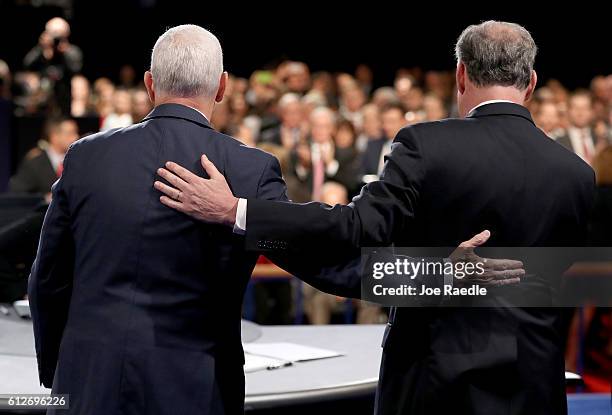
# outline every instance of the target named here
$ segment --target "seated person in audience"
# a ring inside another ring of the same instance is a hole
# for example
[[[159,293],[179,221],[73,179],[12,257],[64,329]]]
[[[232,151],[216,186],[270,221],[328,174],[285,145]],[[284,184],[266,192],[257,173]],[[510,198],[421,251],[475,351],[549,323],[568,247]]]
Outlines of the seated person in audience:
[[[151,111],[153,107],[146,90],[142,89],[137,89],[132,92],[131,96],[132,100],[132,120],[135,122],[140,122]]]
[[[307,127],[304,121],[304,110],[300,95],[293,93],[287,93],[282,96],[278,103],[278,115],[281,122],[278,126],[262,131],[259,142],[280,145],[289,150],[293,150],[297,144],[303,140],[306,136]]]
[[[340,170],[340,163],[335,157],[335,147],[334,138],[336,131],[336,116],[332,110],[326,107],[319,107],[312,111],[310,118],[310,130],[311,134],[309,142],[305,142],[298,144],[295,155],[298,157],[294,164],[297,177],[311,193],[311,200],[319,200],[324,182],[328,180],[334,180]]]
[[[334,137],[335,147],[335,157],[339,164],[339,168],[334,180],[345,187],[349,193],[349,197],[353,196],[358,192],[360,183],[358,176],[359,176],[360,165],[361,161],[360,156],[355,146],[356,134],[355,128],[352,122],[348,120],[341,120],[338,124],[337,131]]]
[[[46,123],[44,130],[44,140],[39,143],[39,147],[30,150],[19,167],[16,174],[10,179],[9,190],[16,193],[22,193],[43,194],[50,198],[51,185],[61,176],[64,158],[71,144],[79,138],[78,124],[72,119],[63,117],[49,119]]]
[[[552,101],[544,101],[537,105],[536,110],[534,113],[534,120],[537,126],[547,135],[551,138],[556,139],[562,135],[563,135],[563,131],[560,127],[560,118],[559,111],[556,104]]]
[[[316,325],[329,324],[331,321],[332,313],[338,312],[342,312],[343,307],[347,306],[345,299],[320,291],[304,282],[302,286],[304,311],[310,323]],[[322,188],[321,197],[322,202],[330,205],[343,204],[348,203],[348,196],[346,188],[338,183],[329,181],[325,183]]]
[[[311,324],[329,324],[333,313],[338,313],[343,311],[345,307],[349,307],[353,304],[357,310],[356,322],[359,324],[373,324],[384,323],[386,320],[386,315],[378,305],[358,300],[348,302],[343,298],[334,296],[320,291],[304,282],[303,284],[304,310]],[[331,205],[348,203],[348,198],[347,189],[339,183],[329,181],[325,183],[323,187],[321,202]]]
[[[585,161],[590,164],[595,156],[597,143],[596,144],[595,135],[592,128],[593,116],[592,98],[588,91],[578,91],[571,95],[568,101],[568,114],[569,125],[565,134],[557,139],[558,142],[581,157]]]
[[[362,117],[362,128],[360,133],[356,140],[355,145],[359,153],[365,152],[369,141],[372,140],[377,140],[383,137],[380,110],[377,105],[371,103],[366,105],[361,109]]]
[[[71,92],[72,96],[71,105],[71,115],[74,117],[93,117],[97,115],[96,110],[91,99],[91,90],[89,81],[82,75],[74,75],[71,80]]]
[[[132,113],[132,99],[129,91],[122,89],[118,89],[114,91],[113,98],[113,112],[106,117],[101,127],[101,131],[105,131],[110,129],[127,127],[133,123]]]
[[[390,153],[392,141],[397,134],[407,123],[404,109],[401,104],[392,104],[385,107],[381,112],[382,126],[384,137],[377,140],[370,140],[368,144],[362,160],[362,175],[373,175],[378,176],[382,170],[384,165],[384,156]]]
[[[104,120],[107,116],[113,112],[113,98],[115,90],[115,85],[107,78],[103,77],[98,79],[93,83],[94,95],[94,102],[97,114]]]
[[[423,103],[423,109],[426,122],[440,120],[448,117],[448,112],[444,104],[443,100],[436,95],[432,94],[429,94],[425,96]]]

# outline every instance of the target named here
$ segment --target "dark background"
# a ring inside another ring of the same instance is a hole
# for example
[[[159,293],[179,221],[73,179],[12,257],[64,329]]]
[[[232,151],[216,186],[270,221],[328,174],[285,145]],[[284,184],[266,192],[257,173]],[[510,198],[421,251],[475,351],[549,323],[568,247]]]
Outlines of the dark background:
[[[545,5],[539,2],[524,3],[508,2],[503,6],[482,8],[472,3],[454,7],[438,2],[427,7],[416,7],[410,2],[341,2],[287,1],[282,3],[262,2],[224,2],[213,5],[209,1],[151,0],[96,1],[74,0],[71,10],[72,41],[83,49],[85,58],[84,73],[91,78],[102,76],[116,77],[119,67],[125,63],[132,64],[139,73],[147,68],[150,52],[155,40],[166,27],[186,23],[199,24],[214,32],[220,39],[224,48],[226,70],[245,77],[254,70],[284,57],[306,61],[313,70],[350,71],[359,63],[371,64],[377,85],[390,83],[396,70],[401,67],[421,66],[426,69],[449,69],[454,67],[453,50],[454,41],[466,25],[488,19],[507,20],[522,24],[531,32],[540,49],[536,64],[541,79],[558,78],[570,88],[586,86],[594,75],[612,73],[612,21],[604,2]],[[48,18],[61,14],[63,10],[54,6],[33,7],[30,0],[0,0],[0,59],[6,60],[13,70],[18,69],[25,53],[35,44]]]

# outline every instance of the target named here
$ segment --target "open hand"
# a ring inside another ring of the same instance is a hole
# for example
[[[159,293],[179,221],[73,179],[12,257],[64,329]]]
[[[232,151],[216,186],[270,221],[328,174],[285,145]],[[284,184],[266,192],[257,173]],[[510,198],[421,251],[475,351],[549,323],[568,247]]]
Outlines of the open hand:
[[[487,229],[467,241],[462,242],[459,246],[450,256],[451,261],[455,264],[460,263],[466,263],[481,264],[484,272],[467,274],[462,278],[455,277],[455,281],[463,285],[467,285],[478,284],[484,286],[499,286],[519,283],[525,275],[524,265],[521,261],[508,259],[498,259],[482,258],[477,255],[473,249],[484,244],[490,238],[491,234]]]
[[[211,179],[205,179],[195,174],[174,162],[167,162],[164,168],[158,169],[157,174],[167,181],[169,185],[156,180],[153,187],[164,194],[160,199],[163,204],[204,222],[224,224],[232,227],[235,223],[238,200],[233,194],[225,178],[205,155],[201,156],[201,164]]]

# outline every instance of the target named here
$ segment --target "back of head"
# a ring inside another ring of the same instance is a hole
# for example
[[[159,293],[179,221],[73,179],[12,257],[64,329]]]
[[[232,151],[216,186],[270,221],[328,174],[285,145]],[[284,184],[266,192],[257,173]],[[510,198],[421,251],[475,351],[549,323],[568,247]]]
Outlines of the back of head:
[[[151,71],[157,95],[176,98],[193,98],[198,97],[215,98],[223,71],[223,58],[221,46],[217,38],[207,30],[195,25],[182,25],[171,28],[161,35],[155,44],[151,58]]]
[[[501,86],[513,86],[520,90],[527,88],[530,82],[534,65],[537,47],[530,33],[523,27],[514,23],[494,21],[487,21],[477,25],[471,25],[464,30],[458,39],[455,50],[457,60],[464,63],[469,79],[476,85],[480,87]]]

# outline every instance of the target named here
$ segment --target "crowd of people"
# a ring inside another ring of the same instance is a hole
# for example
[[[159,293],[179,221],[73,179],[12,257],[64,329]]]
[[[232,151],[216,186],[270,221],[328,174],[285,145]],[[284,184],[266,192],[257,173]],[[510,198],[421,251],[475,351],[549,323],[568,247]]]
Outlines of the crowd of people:
[[[360,65],[352,73],[312,72],[306,62],[285,61],[274,67],[256,70],[247,78],[231,75],[224,100],[218,104],[210,121],[214,128],[240,140],[246,145],[258,147],[273,154],[279,159],[290,199],[299,202],[317,200],[331,204],[346,203],[357,194],[362,185],[378,178],[397,132],[406,125],[456,116],[454,71],[424,71],[418,67],[399,70],[392,85],[377,86],[371,67]],[[0,59],[0,96],[12,103],[14,117],[38,116],[47,118],[38,146],[26,154],[23,160],[13,160],[15,172],[8,185],[11,192],[49,194],[51,185],[61,173],[63,158],[69,147],[80,135],[74,120],[85,117],[97,117],[100,130],[129,126],[142,120],[153,109],[135,68],[124,65],[116,77],[89,79],[82,74],[82,51],[70,41],[70,27],[65,20],[56,18],[49,21],[36,46],[26,54],[22,67],[10,68]],[[544,82],[536,91],[529,105],[534,121],[549,137],[575,153],[595,169],[602,199],[609,209],[602,211],[593,226],[592,238],[599,244],[612,243],[612,203],[609,189],[612,184],[612,75],[598,75],[583,89],[570,91],[554,78]],[[337,311],[348,303],[305,286],[304,291],[305,311],[311,323],[328,324]],[[383,309],[367,304],[359,304],[356,321],[366,323],[382,322],[386,317]],[[601,317],[596,323],[611,329],[610,314],[598,311],[588,315]],[[291,306],[285,297],[284,317],[276,317],[276,322],[288,322]],[[280,290],[278,295],[291,296],[291,290]],[[612,339],[606,347],[612,348]]]

